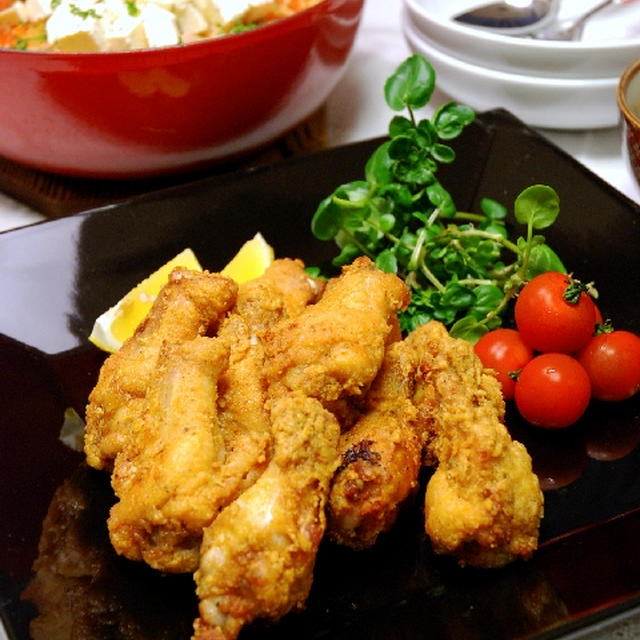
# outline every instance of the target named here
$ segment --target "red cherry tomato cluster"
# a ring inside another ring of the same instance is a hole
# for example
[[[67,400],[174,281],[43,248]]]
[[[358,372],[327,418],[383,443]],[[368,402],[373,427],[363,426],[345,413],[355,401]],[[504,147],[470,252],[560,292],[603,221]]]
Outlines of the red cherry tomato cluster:
[[[501,384],[505,399],[513,399],[521,415],[533,425],[548,428],[562,428],[574,423],[582,416],[592,398],[604,401],[626,400],[640,390],[640,337],[628,331],[619,330],[597,333],[596,328],[602,326],[602,317],[586,287],[566,274],[547,272],[534,278],[523,287],[516,301],[514,310],[516,329],[496,329],[483,336],[475,345],[475,350],[485,366],[494,369]]]

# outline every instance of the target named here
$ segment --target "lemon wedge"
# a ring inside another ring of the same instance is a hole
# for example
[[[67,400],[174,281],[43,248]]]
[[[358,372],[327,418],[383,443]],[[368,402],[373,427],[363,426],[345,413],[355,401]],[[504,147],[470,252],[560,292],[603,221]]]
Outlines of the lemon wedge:
[[[178,266],[200,271],[203,271],[192,249],[186,249],[163,265],[129,292],[117,303],[97,318],[89,338],[90,342],[102,350],[112,353],[118,350],[124,341],[132,335],[139,324],[146,316],[159,292],[167,281],[172,270]],[[254,237],[243,244],[239,251],[220,272],[240,283],[259,277],[274,260],[274,251],[261,234],[257,232]]]
[[[274,250],[267,242],[259,231],[253,238],[244,243],[238,252],[222,270],[221,273],[231,278],[237,282],[242,283],[261,276],[264,272],[274,261]]]
[[[125,295],[121,300],[98,317],[95,322],[89,340],[100,349],[110,352],[116,352],[125,340],[133,334],[136,328],[147,314],[158,293],[167,281],[172,270],[178,266],[200,271],[203,270],[191,249],[186,249],[163,265]]]

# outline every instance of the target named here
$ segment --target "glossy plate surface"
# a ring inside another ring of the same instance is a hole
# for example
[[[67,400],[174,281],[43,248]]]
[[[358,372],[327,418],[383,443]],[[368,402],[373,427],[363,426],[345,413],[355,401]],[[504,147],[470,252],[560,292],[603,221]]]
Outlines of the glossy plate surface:
[[[44,171],[90,177],[126,177],[160,174],[204,165],[264,146],[298,124],[319,108],[340,78],[358,28],[363,0],[323,0],[319,4],[279,21],[248,32],[184,45],[135,51],[98,53],[50,53],[0,49],[0,85],[4,89],[0,107],[0,156]]]
[[[54,500],[59,519],[47,535],[56,548],[74,549],[77,576],[50,583],[52,621],[70,606],[86,637],[188,638],[195,605],[191,577],[167,577],[114,557],[105,536],[106,511],[113,500],[106,475],[80,468],[81,458],[58,440],[65,408],[73,407],[81,413],[104,356],[85,342],[95,317],[144,276],[188,245],[193,248],[205,267],[214,270],[223,266],[244,240],[260,230],[281,256],[301,256],[310,265],[334,254],[333,245],[314,241],[308,224],[318,202],[340,183],[361,177],[365,161],[379,141],[369,141],[243,173],[225,175],[76,216],[0,234],[0,466],[3,480],[0,490],[0,611],[13,639],[24,640],[33,607],[21,597],[35,559],[43,520],[57,488],[71,478]],[[530,561],[495,571],[460,569],[448,558],[434,557],[422,532],[420,506],[409,504],[394,530],[370,551],[356,553],[324,544],[317,559],[315,583],[305,613],[288,615],[278,625],[254,624],[241,638],[280,638],[485,640],[556,637],[640,602],[640,446],[640,396],[616,405],[594,405],[579,424],[561,432],[534,431],[509,411],[508,426],[529,448],[545,491],[546,513],[541,533],[541,547]],[[533,183],[551,184],[560,194],[562,213],[546,237],[572,270],[599,285],[601,312],[626,328],[640,333],[640,210],[634,204],[503,110],[484,113],[456,143],[458,158],[440,177],[453,193],[459,207],[477,209],[481,197],[493,197],[510,206],[519,191]],[[115,635],[109,625],[125,619],[132,635]],[[43,637],[53,637],[45,625]]]

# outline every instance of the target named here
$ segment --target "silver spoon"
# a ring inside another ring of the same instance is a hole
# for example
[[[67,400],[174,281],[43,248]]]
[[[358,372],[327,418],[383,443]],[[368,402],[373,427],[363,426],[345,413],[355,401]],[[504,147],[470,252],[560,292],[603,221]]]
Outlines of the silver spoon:
[[[463,13],[453,17],[453,20],[469,25],[492,29],[514,35],[531,32],[534,27],[540,27],[549,22],[557,14],[558,6],[558,0],[530,0],[526,2],[519,0],[506,0],[491,3]]]
[[[561,21],[550,28],[546,30],[532,32],[530,35],[535,39],[554,40],[568,40],[566,41],[580,40],[586,23],[592,16],[607,6],[614,4],[626,4],[634,0],[604,0],[580,16],[576,18]]]

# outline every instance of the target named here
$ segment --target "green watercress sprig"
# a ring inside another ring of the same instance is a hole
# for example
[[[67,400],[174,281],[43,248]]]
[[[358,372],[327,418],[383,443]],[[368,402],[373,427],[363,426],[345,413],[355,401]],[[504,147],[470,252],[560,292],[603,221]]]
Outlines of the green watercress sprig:
[[[526,227],[525,233],[514,240],[509,238],[506,225],[507,209],[497,201],[487,198],[481,201],[479,213],[458,211],[451,195],[436,177],[438,167],[455,161],[456,154],[448,142],[456,138],[475,118],[474,110],[451,101],[436,109],[431,118],[416,119],[416,111],[428,104],[435,88],[435,72],[429,61],[418,55],[412,55],[400,65],[384,86],[385,99],[391,110],[407,112],[407,116],[395,115],[389,124],[389,138],[372,153],[364,168],[364,178],[341,185],[320,203],[311,221],[312,232],[318,239],[337,242],[339,253],[332,261],[332,267],[339,267],[362,255],[368,255],[377,266],[404,279],[411,289],[411,303],[399,316],[404,333],[431,319],[442,321],[453,335],[474,342],[483,334],[501,324],[509,303],[526,281],[541,272],[551,270],[566,271],[559,257],[536,232],[553,224],[559,212],[559,197],[550,186],[533,185],[523,191],[514,201],[514,215],[517,222]]]

